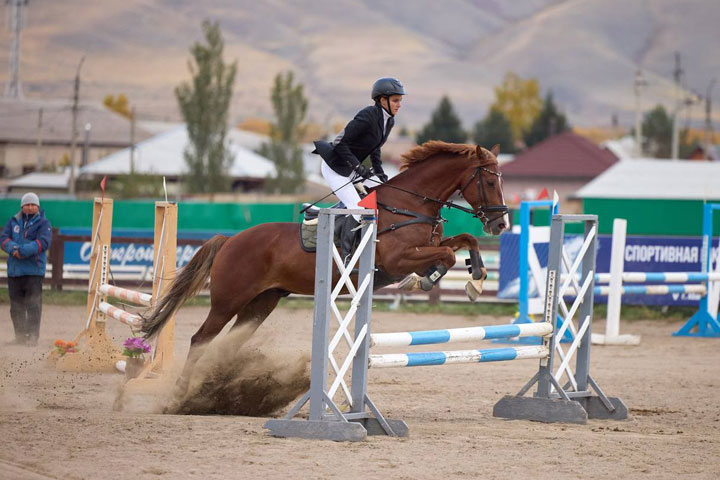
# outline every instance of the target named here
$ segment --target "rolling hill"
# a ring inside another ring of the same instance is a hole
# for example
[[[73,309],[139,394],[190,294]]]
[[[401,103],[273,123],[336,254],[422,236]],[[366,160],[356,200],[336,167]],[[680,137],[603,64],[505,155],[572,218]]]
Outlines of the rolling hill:
[[[720,76],[719,42],[720,4],[717,0],[515,0],[400,0],[393,2],[377,0],[257,1],[237,0],[105,0],[98,2],[30,0],[22,41],[21,76],[26,97],[70,98],[75,70],[82,55],[87,56],[82,69],[82,98],[100,101],[107,93],[126,93],[144,118],[178,119],[172,88],[188,77],[189,45],[200,38],[200,25],[204,17],[220,21],[226,41],[226,59],[239,62],[232,114],[236,122],[251,116],[270,116],[269,90],[275,73],[292,68],[306,87],[312,120],[326,125],[344,119],[369,102],[368,89],[376,77],[390,75],[403,79],[409,93],[398,124],[414,127],[424,124],[443,93],[449,95],[467,127],[484,115],[493,98],[493,89],[508,70],[538,78],[544,91],[550,88],[574,125],[609,125],[612,113],[617,112],[623,125],[631,125],[634,118],[633,78],[637,67],[643,68],[650,83],[646,93],[646,106],[660,102],[672,106],[674,51],[682,52],[686,86],[704,92],[712,77]],[[8,63],[5,55],[0,67],[0,82],[8,78]],[[0,51],[8,52],[11,38],[6,33],[0,40]],[[694,107],[698,119],[702,108]]]

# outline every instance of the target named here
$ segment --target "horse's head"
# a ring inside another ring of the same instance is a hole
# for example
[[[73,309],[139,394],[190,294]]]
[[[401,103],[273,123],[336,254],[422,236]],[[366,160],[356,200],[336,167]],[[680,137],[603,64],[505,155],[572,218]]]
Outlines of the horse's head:
[[[510,227],[508,212],[508,208],[505,204],[502,188],[502,177],[498,167],[497,155],[500,147],[496,146],[490,151],[480,146],[476,146],[476,155],[479,162],[474,164],[463,174],[459,188],[460,193],[471,206],[478,218],[482,221],[484,233],[498,235],[504,230]]]

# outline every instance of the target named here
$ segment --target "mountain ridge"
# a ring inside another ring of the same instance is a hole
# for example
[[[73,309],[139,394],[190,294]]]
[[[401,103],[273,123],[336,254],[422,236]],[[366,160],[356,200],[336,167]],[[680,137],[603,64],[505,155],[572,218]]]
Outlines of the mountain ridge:
[[[609,125],[611,116],[617,113],[623,125],[633,125],[635,104],[633,82],[636,68],[642,67],[650,84],[645,94],[645,109],[661,102],[669,109],[673,102],[673,51],[682,52],[688,87],[702,91],[720,71],[720,54],[707,46],[717,45],[720,4],[714,0],[645,0],[637,3],[618,0],[532,0],[509,2],[491,0],[401,1],[363,0],[278,1],[216,0],[197,2],[189,0],[108,0],[97,2],[35,0],[31,4],[21,43],[21,78],[26,96],[47,98],[70,97],[76,67],[83,54],[81,97],[100,101],[107,94],[126,93],[143,118],[179,119],[172,88],[191,77],[187,68],[190,44],[201,39],[200,22],[205,18],[220,21],[226,43],[225,59],[239,62],[232,108],[234,122],[252,116],[271,117],[269,94],[274,74],[291,68],[306,87],[312,121],[328,124],[344,120],[370,101],[368,91],[375,77],[390,75],[403,79],[409,94],[399,118],[399,124],[416,128],[426,122],[442,95],[449,95],[467,129],[484,116],[493,98],[493,89],[508,71],[539,79],[543,94],[549,90],[574,125]],[[0,38],[0,51],[9,52],[9,35]],[[8,63],[3,59],[0,81],[7,81]]]

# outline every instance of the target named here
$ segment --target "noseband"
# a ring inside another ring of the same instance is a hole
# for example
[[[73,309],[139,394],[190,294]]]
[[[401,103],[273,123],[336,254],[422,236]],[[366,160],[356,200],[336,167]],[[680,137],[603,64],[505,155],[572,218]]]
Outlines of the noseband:
[[[489,224],[508,213],[508,208],[506,204],[488,205],[486,192],[482,184],[482,171],[495,175],[499,182],[502,177],[501,173],[490,170],[484,166],[480,165],[460,190],[460,195],[466,199],[464,192],[470,185],[477,176],[478,200],[482,199],[482,203],[477,208],[473,207],[472,213],[474,217],[479,218],[484,225]],[[492,218],[488,218],[488,214],[494,214],[498,214]]]

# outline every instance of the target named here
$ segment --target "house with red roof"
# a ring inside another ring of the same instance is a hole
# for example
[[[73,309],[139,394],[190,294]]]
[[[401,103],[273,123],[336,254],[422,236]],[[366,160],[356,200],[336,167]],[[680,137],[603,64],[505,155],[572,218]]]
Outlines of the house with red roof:
[[[600,147],[585,138],[570,131],[567,131],[553,136],[517,155],[512,161],[502,165],[503,185],[506,202],[511,205],[517,205],[519,201],[536,199],[545,188],[549,192],[557,191],[561,202],[561,212],[566,213],[581,213],[582,206],[578,201],[573,199],[575,192],[617,162],[618,158],[608,150]]]

